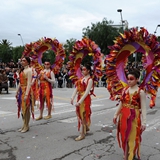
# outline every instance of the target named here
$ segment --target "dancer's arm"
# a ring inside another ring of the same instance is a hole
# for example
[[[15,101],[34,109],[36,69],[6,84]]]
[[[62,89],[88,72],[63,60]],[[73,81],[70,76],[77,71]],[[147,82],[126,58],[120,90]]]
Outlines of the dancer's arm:
[[[38,74],[37,73],[34,69],[32,72],[34,72],[33,75],[31,85],[33,85],[36,79]]]
[[[122,107],[122,102],[120,102],[116,111],[114,115],[114,117],[118,117],[119,114]]]
[[[113,123],[116,124],[117,122],[117,118],[119,115],[120,111],[122,107],[122,102],[120,102],[118,107],[114,115],[113,119]]]
[[[20,82],[17,87],[16,93],[15,97],[17,98],[19,93],[20,87]]]
[[[73,102],[75,97],[77,93],[77,87],[76,87],[72,94],[71,99],[71,103],[73,106]]]
[[[28,96],[31,86],[32,78],[32,69],[30,68],[26,71],[27,81],[27,86],[25,94],[25,96]]]

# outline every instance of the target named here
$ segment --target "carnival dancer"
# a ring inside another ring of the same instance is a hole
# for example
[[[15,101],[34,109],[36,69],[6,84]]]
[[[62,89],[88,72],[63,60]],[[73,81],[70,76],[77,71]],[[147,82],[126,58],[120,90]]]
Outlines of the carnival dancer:
[[[90,109],[91,103],[91,99],[90,95],[93,94],[93,86],[94,88],[93,79],[91,77],[91,71],[92,73],[91,66],[92,65],[87,64],[83,66],[81,70],[82,70],[83,77],[78,80],[75,85],[76,85],[76,87],[72,95],[71,99],[71,103],[73,106],[73,102],[76,95],[77,93],[77,103],[75,104],[76,108],[76,112],[78,120],[78,131],[79,131],[81,127],[81,132],[79,136],[74,140],[79,141],[85,138],[85,136],[86,132],[90,130],[90,125],[91,121],[90,116],[91,118],[91,107]]]
[[[32,113],[32,117],[34,118],[34,114],[33,101],[33,96],[31,90],[32,73],[32,69],[29,67],[30,63],[30,58],[28,57],[24,57],[23,59],[22,57],[21,63],[22,67],[19,74],[20,83],[19,84],[16,92],[16,96],[18,104],[18,119],[21,111],[21,113],[23,121],[23,126],[17,131],[24,133],[28,131],[29,129],[30,113],[30,109]]]
[[[56,82],[55,81],[55,76],[52,70],[51,69],[51,65],[49,60],[46,60],[44,64],[45,68],[43,71],[42,69],[39,75],[40,85],[39,92],[40,108],[40,116],[35,120],[40,120],[44,117],[43,116],[44,105],[45,101],[48,109],[48,115],[43,118],[46,119],[50,119],[52,117],[51,113],[53,101],[52,87],[52,83]]]
[[[131,70],[127,76],[128,84],[128,86],[123,89],[122,94],[120,98],[120,102],[119,106],[116,111],[113,120],[114,124],[116,124],[118,119],[117,133],[117,137],[119,145],[122,148],[124,152],[124,159],[127,160],[133,160],[133,157],[137,155],[139,160],[140,158],[140,151],[141,137],[142,133],[146,128],[146,98],[145,93],[142,89],[138,87],[138,80],[140,75],[139,71],[135,70]]]

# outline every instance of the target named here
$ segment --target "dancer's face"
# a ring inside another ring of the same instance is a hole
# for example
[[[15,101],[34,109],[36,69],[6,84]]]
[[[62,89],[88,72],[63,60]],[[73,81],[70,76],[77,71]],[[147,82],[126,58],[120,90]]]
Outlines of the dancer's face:
[[[45,62],[44,64],[46,69],[49,69],[50,67],[50,62]]]
[[[26,59],[24,57],[21,61],[21,65],[24,67],[28,65],[28,63]]]
[[[82,74],[85,76],[89,74],[89,70],[87,70],[87,68],[83,66],[82,69]]]
[[[130,74],[127,76],[128,85],[131,87],[132,87],[137,84],[138,80],[134,75]]]

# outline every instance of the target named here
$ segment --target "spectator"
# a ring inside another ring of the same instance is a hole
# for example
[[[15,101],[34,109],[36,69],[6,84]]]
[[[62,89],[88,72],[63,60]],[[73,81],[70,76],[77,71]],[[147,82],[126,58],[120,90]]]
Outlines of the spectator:
[[[105,73],[104,73],[101,79],[103,87],[106,87],[106,82],[107,78]]]
[[[14,75],[13,76],[16,87],[18,86],[19,82],[19,74],[16,68],[14,71]]]
[[[11,89],[14,85],[14,80],[13,76],[14,74],[11,68],[8,75],[9,83],[9,85]]]
[[[0,93],[4,87],[7,92],[8,94],[8,78],[5,70],[2,70],[1,79],[1,89]]]
[[[56,75],[56,76],[58,83],[58,88],[62,88],[63,82],[63,75],[61,71]]]

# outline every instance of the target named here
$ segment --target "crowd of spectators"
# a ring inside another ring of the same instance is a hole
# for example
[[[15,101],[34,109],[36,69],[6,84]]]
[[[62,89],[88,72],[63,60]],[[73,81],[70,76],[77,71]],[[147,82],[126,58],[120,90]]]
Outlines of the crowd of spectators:
[[[8,94],[8,87],[11,88],[16,88],[19,83],[19,65],[18,63],[14,63],[12,59],[9,63],[0,62],[0,92],[1,94],[2,90],[6,90]],[[56,84],[55,82],[54,87],[63,88],[63,87],[72,88],[73,86],[71,80],[70,80],[68,75],[68,71],[64,66],[59,73],[55,75],[56,80]]]
[[[146,72],[145,68],[143,66],[140,62],[135,63],[135,62],[131,63],[128,63],[128,64],[125,69],[126,76],[131,70],[136,69],[140,71],[140,74],[139,83],[140,85],[143,80],[145,76]]]
[[[7,63],[1,62],[0,63],[0,94],[4,88],[7,92],[8,94],[8,87],[12,88],[17,86],[16,85],[17,83],[15,82],[18,82],[18,63],[14,63],[12,59],[11,61]]]
[[[9,63],[6,63],[0,62],[0,94],[3,89],[5,89],[8,94],[8,89],[7,91],[6,87],[15,88],[16,88],[19,83],[19,72],[18,74],[19,68],[18,63],[14,63],[12,59]],[[56,82],[54,85],[54,87],[62,88],[66,87],[68,88],[72,88],[73,86],[71,80],[70,80],[68,75],[68,71],[65,66],[64,66],[59,73],[55,75],[56,81]],[[134,68],[135,68],[139,69],[141,73],[140,82],[142,81],[145,75],[145,70],[144,70],[142,65],[137,63],[138,64],[132,63],[128,63],[128,64],[124,69],[126,74],[131,70]],[[98,88],[99,86],[106,87],[107,85],[107,78],[105,68],[104,66],[103,74],[97,86]]]

